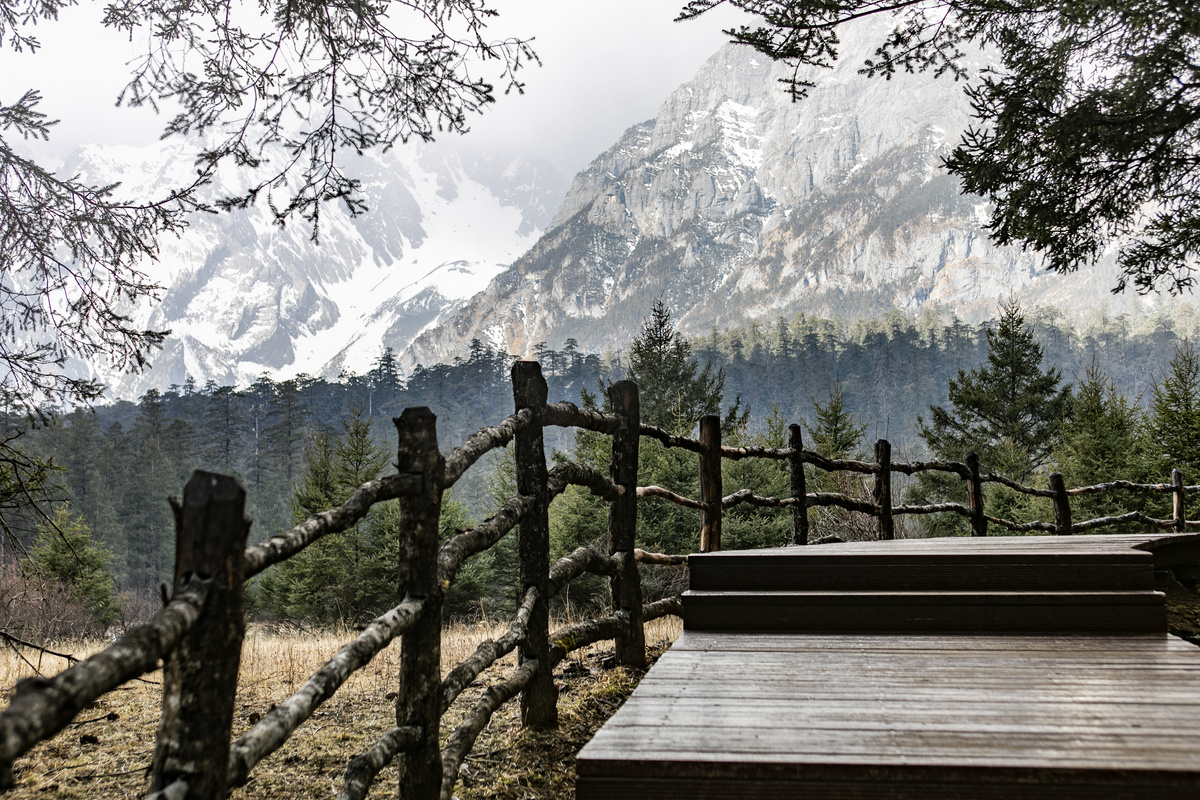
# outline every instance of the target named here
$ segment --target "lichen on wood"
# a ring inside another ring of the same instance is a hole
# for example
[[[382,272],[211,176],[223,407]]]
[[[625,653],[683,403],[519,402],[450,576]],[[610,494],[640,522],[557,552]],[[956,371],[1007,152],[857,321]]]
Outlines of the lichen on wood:
[[[325,536],[346,530],[364,518],[374,504],[397,498],[417,488],[419,480],[416,476],[396,474],[364,483],[340,506],[311,516],[288,531],[272,537],[265,542],[246,548],[243,558],[243,577],[246,579],[261,572],[271,565],[284,561]]]
[[[67,726],[78,713],[102,695],[128,681],[158,668],[160,659],[173,649],[198,619],[211,587],[211,581],[193,577],[178,586],[170,602],[147,623],[134,626],[107,648],[65,670],[52,678],[32,677],[17,682],[10,705],[0,714],[0,764],[9,764],[39,742],[52,736]]]
[[[443,682],[443,714],[466,687],[470,685],[482,672],[513,650],[526,635],[529,619],[538,595],[536,587],[530,587],[526,593],[524,601],[518,611],[508,632],[497,640],[486,640],[480,643],[473,654],[454,668]]]
[[[521,409],[496,426],[488,426],[472,434],[460,447],[456,448],[446,456],[444,488],[451,488],[475,462],[489,451],[504,447],[513,439],[517,432],[530,424],[533,419],[533,413],[528,409]]]
[[[347,765],[343,787],[336,800],[364,800],[378,773],[390,764],[397,754],[417,746],[422,741],[422,732],[416,726],[403,726],[390,729],[378,739],[363,753],[351,759]]]
[[[360,635],[345,645],[327,662],[293,695],[276,706],[232,745],[229,758],[229,787],[234,788],[245,784],[251,771],[261,760],[280,747],[305,720],[340,688],[353,673],[369,663],[372,658],[412,625],[422,612],[423,600],[408,599],[370,623]]]

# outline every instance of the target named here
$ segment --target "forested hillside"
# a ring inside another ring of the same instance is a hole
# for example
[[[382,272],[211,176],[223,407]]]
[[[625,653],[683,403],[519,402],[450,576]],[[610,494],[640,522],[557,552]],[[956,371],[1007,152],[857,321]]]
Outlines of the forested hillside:
[[[177,495],[193,468],[238,474],[248,487],[252,540],[261,540],[301,519],[320,500],[340,502],[354,482],[368,479],[390,460],[395,441],[390,419],[407,406],[428,405],[437,414],[441,447],[448,451],[477,429],[511,413],[510,357],[476,340],[467,354],[451,363],[419,368],[402,381],[393,352],[385,351],[369,372],[332,381],[303,377],[276,383],[265,377],[245,388],[187,383],[128,402],[65,413],[25,437],[25,446],[59,466],[60,497],[112,556],[110,567],[118,587],[129,590],[150,588],[170,574],[174,525],[166,497]],[[675,382],[658,401],[664,421],[686,433],[704,408],[723,411],[730,436],[762,441],[780,438],[787,423],[802,420],[820,445],[832,413],[864,442],[886,437],[905,455],[925,452],[917,417],[928,419],[931,406],[947,404],[950,380],[986,361],[988,345],[984,329],[928,314],[916,319],[897,313],[875,321],[847,326],[803,315],[687,340],[672,331],[670,319],[660,320],[663,352],[646,351],[645,335],[624,351],[602,355],[583,353],[571,339],[559,348],[542,345],[536,351],[550,386],[550,401],[602,397],[602,385],[631,374],[644,380]],[[1044,365],[1061,369],[1064,385],[1083,380],[1093,364],[1134,409],[1152,402],[1151,388],[1198,326],[1192,318],[1157,319],[1136,326],[1127,319],[1098,317],[1086,329],[1067,328],[1052,312],[1027,313],[1028,328],[1044,350]],[[454,492],[451,518],[460,526],[486,515],[506,480],[502,471],[478,470]],[[645,512],[647,535],[663,547],[685,547],[691,512],[673,508]],[[569,495],[558,512],[564,547],[602,530],[602,520],[588,521],[589,501]],[[597,443],[548,430],[549,446],[604,465]],[[744,528],[747,544],[770,544],[773,526],[755,518],[742,524],[732,518],[727,536],[735,544]],[[674,455],[646,467],[686,482],[694,468],[686,457]],[[480,574],[473,598],[459,598],[458,608],[478,607],[479,597],[495,596],[494,575]],[[704,380],[703,402],[682,409],[681,386]],[[681,351],[691,376],[660,373]],[[783,480],[780,475],[729,475],[730,483]],[[298,607],[276,590],[276,610]],[[38,521],[30,519],[20,538],[31,540]]]

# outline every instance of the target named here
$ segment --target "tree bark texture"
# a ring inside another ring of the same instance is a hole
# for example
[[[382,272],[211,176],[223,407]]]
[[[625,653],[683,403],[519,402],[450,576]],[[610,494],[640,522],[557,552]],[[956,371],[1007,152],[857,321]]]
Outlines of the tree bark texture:
[[[464,444],[454,450],[446,457],[445,476],[443,489],[449,489],[481,457],[492,450],[504,447],[511,441],[518,431],[528,426],[532,420],[532,412],[519,410],[498,425],[486,427],[471,435]]]
[[[1053,493],[1055,535],[1072,535],[1072,517],[1069,499],[1061,473],[1050,473],[1048,481],[1050,489]]]
[[[976,453],[972,452],[965,455],[965,463],[967,475],[968,507],[970,511],[971,536],[987,536],[987,520],[984,510],[984,500],[979,468],[979,459]]]
[[[324,536],[346,530],[364,518],[374,504],[397,498],[406,493],[417,489],[417,484],[411,475],[392,475],[370,481],[360,486],[345,503],[335,508],[311,516],[285,533],[273,536],[266,542],[247,548],[244,553],[242,571],[243,579],[247,579],[273,565],[289,558]]]
[[[573,426],[606,434],[612,434],[618,431],[622,424],[618,417],[587,409],[581,409],[569,402],[560,402],[546,405],[545,411],[544,424],[565,427]]]
[[[703,553],[721,551],[722,504],[721,443],[720,417],[713,415],[707,415],[701,418],[699,426],[699,437],[704,449],[699,455],[699,473],[701,501],[705,507],[701,515],[701,524],[699,550]]]
[[[511,678],[486,690],[481,698],[451,734],[443,755],[440,800],[451,800],[462,762],[496,710],[528,685],[539,672],[539,661],[529,660],[519,666]]]
[[[404,800],[433,800],[440,795],[442,769],[439,742],[439,726],[442,704],[442,685],[440,671],[440,652],[442,588],[438,580],[438,530],[445,463],[438,450],[436,417],[427,407],[407,408],[395,422],[398,433],[397,467],[400,474],[413,476],[420,489],[400,497],[399,592],[405,599],[424,601],[420,618],[401,636],[401,657],[396,714],[397,727],[415,726],[423,732],[422,743],[405,752],[400,762],[398,796]]]
[[[558,496],[570,485],[577,485],[588,489],[595,496],[611,501],[619,497],[623,489],[598,470],[572,462],[563,462],[555,465],[548,473],[548,501]]]
[[[655,485],[638,487],[637,492],[638,498],[654,497],[666,500],[680,506],[702,511],[708,510],[706,504],[677,494],[666,489]]]
[[[1039,489],[1025,486],[1017,481],[1008,478],[1004,476],[993,473],[987,473],[979,476],[980,482],[983,483],[992,482],[999,483],[1018,492],[1029,495],[1043,497],[1053,499],[1055,494],[1052,490],[1046,489]]]
[[[634,551],[636,562],[664,566],[687,566],[689,562],[687,555],[674,555],[659,553],[648,552],[639,548]]]
[[[336,800],[364,800],[378,773],[388,766],[397,754],[415,747],[423,741],[423,734],[419,728],[413,726],[392,728],[372,744],[366,752],[352,758],[347,766],[342,790]]]
[[[802,427],[798,424],[791,424],[788,428],[788,440],[789,454],[788,461],[791,497],[795,500],[792,510],[793,534],[792,545],[807,545],[809,538],[809,524],[806,505],[806,478],[804,470]]]
[[[497,640],[487,640],[479,644],[473,654],[454,668],[443,683],[443,714],[447,711],[456,698],[483,672],[514,649],[527,635],[530,616],[538,599],[537,588],[530,587],[527,591],[523,602],[508,632]]]
[[[535,504],[535,498],[517,495],[511,498],[491,517],[471,530],[459,533],[447,540],[439,549],[438,556],[439,581],[443,586],[452,583],[463,563],[469,558],[491,547],[516,526]]]
[[[51,678],[33,677],[17,682],[10,704],[0,715],[0,766],[8,765],[38,743],[53,736],[67,726],[78,713],[104,694],[126,682],[158,668],[159,659],[175,648],[184,636],[197,623],[213,582],[194,575],[177,588],[170,602],[147,623],[134,626],[108,647]]]
[[[880,540],[891,540],[895,538],[892,499],[891,466],[891,445],[887,440],[881,439],[876,442],[874,449],[876,461],[880,468],[875,477],[875,483],[873,488],[874,502],[878,508],[879,536]]]
[[[586,572],[614,577],[619,573],[618,559],[613,556],[606,555],[589,545],[578,547],[569,554],[556,561],[549,572],[549,590],[553,598],[560,594],[570,581]]]
[[[229,761],[229,747],[242,643],[245,632],[242,563],[250,523],[244,516],[245,490],[235,478],[196,470],[185,486],[182,502],[173,504],[176,526],[175,590],[182,588],[193,574],[213,582],[199,619],[164,660],[162,710],[151,768],[150,793],[161,790],[178,781],[187,784],[186,800],[216,800],[225,796]]]
[[[658,440],[668,447],[680,448],[699,454],[703,452],[704,446],[701,442],[683,437],[676,436],[651,425],[641,424],[639,428],[640,435],[650,437]]]
[[[643,669],[646,663],[644,632],[641,616],[642,603],[640,577],[634,556],[637,521],[637,486],[640,437],[642,429],[640,422],[640,404],[637,385],[630,381],[619,381],[609,389],[610,402],[614,412],[624,419],[625,425],[613,435],[610,472],[613,482],[624,489],[622,494],[610,504],[608,522],[610,553],[620,559],[618,574],[610,581],[613,606],[629,614],[629,628],[614,642],[618,664]]]
[[[787,448],[773,448],[754,446],[736,447],[722,446],[721,450],[722,458],[735,461],[747,458],[761,458],[773,460],[788,460],[791,456],[791,450]]]
[[[524,597],[533,588],[537,595],[528,620],[527,634],[519,643],[518,662],[538,661],[539,671],[522,689],[520,705],[523,726],[546,730],[557,728],[557,692],[549,666],[549,570],[548,473],[545,460],[543,426],[548,389],[537,361],[518,361],[513,364],[511,373],[515,406],[518,411],[529,410],[532,414],[531,423],[516,434],[514,448],[517,490],[521,495],[534,498],[533,506],[520,522],[518,536],[520,596]]]
[[[229,789],[245,785],[252,769],[263,759],[276,750],[327,700],[337,691],[354,672],[360,669],[414,623],[422,613],[422,600],[407,599],[398,606],[371,622],[359,636],[339,649],[295,694],[272,708],[263,718],[233,744],[229,758]]]

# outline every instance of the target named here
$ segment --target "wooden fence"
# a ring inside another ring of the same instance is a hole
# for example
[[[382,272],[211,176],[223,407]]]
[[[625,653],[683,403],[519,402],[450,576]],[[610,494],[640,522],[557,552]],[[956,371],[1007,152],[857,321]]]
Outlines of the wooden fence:
[[[833,505],[878,517],[880,538],[893,538],[896,515],[946,512],[964,515],[976,535],[986,535],[989,522],[1017,531],[1076,532],[1128,521],[1179,530],[1200,525],[1183,517],[1185,487],[1177,470],[1172,484],[1148,485],[1119,482],[1067,490],[1054,474],[1048,490],[1027,488],[1000,476],[980,473],[978,459],[969,453],[963,462],[893,462],[887,441],[876,443],[875,461],[833,460],[803,449],[800,427],[792,425],[786,449],[722,447],[719,419],[702,419],[698,441],[641,424],[637,386],[625,380],[609,388],[612,414],[580,409],[570,403],[547,404],[547,387],[536,362],[517,362],[511,370],[516,412],[497,426],[481,429],[444,457],[438,448],[435,416],[426,408],[409,408],[395,422],[399,436],[396,473],[364,484],[341,506],[319,514],[257,546],[246,547],[245,492],[234,478],[197,471],[174,506],[177,530],[176,569],[171,597],[149,622],[132,628],[108,648],[52,677],[21,680],[0,719],[0,786],[11,787],[13,761],[66,727],[82,709],[107,692],[163,664],[163,705],[150,772],[150,795],[155,800],[213,800],[246,783],[256,765],[279,748],[348,678],[398,637],[401,643],[395,726],[347,765],[340,800],[362,799],[382,768],[399,758],[399,796],[415,800],[450,799],[464,759],[496,708],[519,695],[522,722],[531,727],[554,728],[558,703],[551,670],[570,652],[601,640],[614,640],[618,663],[641,668],[646,662],[643,622],[683,611],[679,597],[643,604],[638,563],[686,564],[686,557],[646,553],[636,548],[637,500],[659,497],[700,511],[700,551],[720,550],[722,511],[741,503],[792,509],[793,544],[808,543],[808,507]],[[400,504],[398,605],[373,621],[353,640],[344,645],[293,695],[283,700],[235,741],[230,740],[244,622],[243,581],[362,519],[374,504],[393,498]],[[492,547],[517,526],[521,604],[506,635],[481,643],[472,655],[440,677],[441,600],[466,560]],[[488,451],[514,443],[518,493],[482,524],[438,544],[441,495]],[[608,548],[582,547],[550,565],[547,508],[570,484],[582,486],[608,501]],[[702,497],[690,500],[660,486],[638,486],[638,452],[642,435],[699,454]],[[1137,512],[1072,525],[1069,496],[1117,489],[1174,493],[1174,518],[1153,520]],[[542,442],[545,425],[580,427],[612,437],[610,475],[572,462],[547,468]],[[610,577],[613,608],[607,615],[549,631],[549,601],[584,572]],[[790,497],[763,497],[747,489],[722,497],[721,460],[752,457],[786,460],[790,471]],[[931,470],[953,473],[966,481],[969,502],[916,506],[893,505],[890,476]],[[1019,524],[987,516],[983,510],[983,485],[990,482],[1054,500],[1055,521]],[[516,648],[519,665],[508,678],[486,690],[440,748],[441,717],[477,676]],[[804,464],[827,470],[874,475],[873,500],[806,491]]]

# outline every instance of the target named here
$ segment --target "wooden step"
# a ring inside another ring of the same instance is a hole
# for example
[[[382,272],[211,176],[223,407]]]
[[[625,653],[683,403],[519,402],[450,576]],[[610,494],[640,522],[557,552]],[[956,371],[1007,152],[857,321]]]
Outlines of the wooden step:
[[[1150,590],[1154,588],[1154,563],[1152,554],[1130,550],[1122,553],[994,553],[916,553],[886,552],[872,555],[825,552],[823,546],[772,551],[736,551],[692,555],[689,560],[691,589],[703,591],[742,591],[890,590],[985,591]]]
[[[690,590],[683,595],[685,630],[703,631],[1045,633],[1166,633],[1165,595],[1152,591],[942,591],[938,592],[878,591],[712,591]]]

